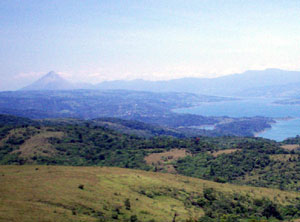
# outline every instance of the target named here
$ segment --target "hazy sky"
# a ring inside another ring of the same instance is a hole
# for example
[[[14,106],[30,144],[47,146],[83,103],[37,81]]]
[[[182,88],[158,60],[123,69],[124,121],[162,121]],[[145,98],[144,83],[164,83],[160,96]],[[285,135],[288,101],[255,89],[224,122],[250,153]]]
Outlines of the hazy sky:
[[[0,90],[9,90],[18,88],[30,83],[49,71],[53,70],[74,81],[99,82],[104,80],[121,79],[133,79],[140,78],[152,80],[178,78],[186,76],[209,77],[244,71],[250,69],[278,68],[292,70],[300,70],[300,0],[151,0],[35,0],[0,0]]]

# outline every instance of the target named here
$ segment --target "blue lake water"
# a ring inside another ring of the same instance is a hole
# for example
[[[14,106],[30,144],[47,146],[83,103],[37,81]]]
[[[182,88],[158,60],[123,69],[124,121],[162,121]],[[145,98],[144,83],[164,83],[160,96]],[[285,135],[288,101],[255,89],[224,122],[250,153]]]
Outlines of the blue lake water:
[[[297,135],[300,135],[300,118],[296,118],[298,119],[294,119],[283,121],[277,121],[277,123],[273,125],[272,124],[272,128],[267,130],[263,132],[258,134],[257,136],[275,140],[277,141],[281,141],[289,137],[293,137]]]
[[[290,117],[294,118],[289,120],[283,121],[277,121],[277,123],[273,125],[271,129],[265,131],[257,135],[262,137],[276,140],[281,141],[286,138],[295,136],[300,134],[300,105],[280,105],[272,103],[273,100],[267,99],[248,99],[246,100],[240,100],[230,101],[211,103],[204,103],[200,106],[179,109],[173,110],[181,113],[186,113],[197,114],[207,116],[218,116],[241,117],[246,117],[261,116],[277,118]]]

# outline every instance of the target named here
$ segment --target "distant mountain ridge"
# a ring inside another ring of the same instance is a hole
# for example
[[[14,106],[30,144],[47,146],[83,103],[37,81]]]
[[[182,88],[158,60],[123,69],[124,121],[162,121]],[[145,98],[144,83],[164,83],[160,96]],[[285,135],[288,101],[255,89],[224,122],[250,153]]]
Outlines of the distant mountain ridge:
[[[113,81],[103,82],[97,85],[97,88],[102,89],[119,89],[142,90],[158,92],[172,91],[181,92],[185,92],[211,95],[234,96],[252,96],[252,93],[248,95],[247,90],[264,87],[266,91],[268,87],[271,87],[282,85],[293,84],[300,81],[300,72],[296,71],[288,71],[277,69],[268,69],[260,71],[252,70],[239,74],[235,74],[214,78],[186,78],[163,81],[147,81],[143,80],[121,81]],[[300,91],[300,84],[299,89]]]
[[[28,86],[23,88],[22,90],[59,90],[82,89],[92,89],[111,90],[119,89],[145,91],[156,92],[185,92],[210,95],[233,96],[239,96],[243,97],[252,96],[273,96],[284,95],[293,96],[293,93],[297,93],[300,92],[300,85],[295,83],[300,83],[300,71],[289,71],[277,69],[267,69],[262,71],[252,70],[239,74],[235,74],[214,78],[185,78],[162,81],[149,81],[140,79],[127,81],[127,80],[104,81],[98,84],[74,84],[64,79],[54,72],[50,72],[40,79]],[[292,91],[289,86],[293,86]],[[280,93],[276,92],[279,88]]]
[[[299,97],[300,95],[300,82],[297,82],[293,83],[278,85],[259,87],[251,88],[246,90],[242,90],[236,94],[243,97],[275,97],[288,98],[292,98]]]

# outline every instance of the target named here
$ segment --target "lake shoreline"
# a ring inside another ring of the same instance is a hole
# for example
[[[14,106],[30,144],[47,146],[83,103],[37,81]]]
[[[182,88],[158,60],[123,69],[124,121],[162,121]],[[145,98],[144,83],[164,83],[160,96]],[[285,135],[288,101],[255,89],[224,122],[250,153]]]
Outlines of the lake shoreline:
[[[279,123],[277,122],[287,121],[295,119],[299,119],[300,118],[292,117],[284,117],[280,118],[274,118],[274,121],[276,122],[270,123],[271,127],[265,128],[264,130],[257,132],[254,133],[254,137],[262,137],[260,136],[259,135],[264,133],[270,130],[272,130],[273,126],[277,124]]]
[[[275,99],[255,98],[251,99],[247,98],[234,101],[226,101],[210,103],[206,103],[201,105],[187,108],[174,109],[171,111],[178,113],[184,113],[200,115],[207,116],[220,117],[225,116],[235,118],[251,117],[260,116],[268,117],[272,118],[275,122],[274,123],[270,122],[271,128],[266,128],[261,131],[251,133],[255,137],[260,137],[277,140],[282,140],[300,134],[300,113],[299,106],[289,105],[282,105],[274,104]]]
[[[293,133],[293,135],[287,135],[284,137],[281,136],[280,140],[278,137],[276,138],[273,136],[276,135],[276,130],[280,129],[278,128],[273,128],[275,127],[281,124],[281,125],[290,121],[293,123],[295,121],[300,121],[300,118],[298,117],[286,117],[284,118],[276,118],[275,121],[276,121],[275,123],[271,123],[271,127],[269,128],[267,128],[259,132],[254,133],[254,137],[260,137],[274,140],[278,142],[282,141],[290,137],[294,137],[300,134],[300,130],[299,133]],[[267,133],[271,131],[271,130],[275,131],[275,134],[272,136],[265,133]],[[288,133],[284,132],[286,133],[282,133],[283,135]],[[282,126],[286,126],[286,123],[285,125]],[[285,127],[280,127],[283,128]],[[291,126],[293,126],[292,124]],[[286,131],[288,131],[287,129]]]

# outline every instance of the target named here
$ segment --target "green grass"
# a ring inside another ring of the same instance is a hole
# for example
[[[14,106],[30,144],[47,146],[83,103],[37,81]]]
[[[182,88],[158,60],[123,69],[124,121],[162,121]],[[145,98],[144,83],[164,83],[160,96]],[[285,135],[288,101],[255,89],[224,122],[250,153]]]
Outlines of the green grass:
[[[0,166],[0,221],[107,221],[130,221],[131,216],[136,215],[139,221],[171,221],[176,211],[179,215],[175,221],[185,221],[190,218],[196,219],[205,214],[203,208],[186,203],[191,196],[203,196],[203,189],[211,188],[228,196],[238,194],[246,197],[250,200],[260,198],[270,199],[278,204],[285,205],[295,203],[299,193],[263,188],[257,188],[227,184],[221,184],[183,176],[117,168],[97,167],[75,167],[53,166]],[[125,202],[128,198],[130,202],[130,209],[126,209]],[[84,185],[82,190],[78,185]]]

